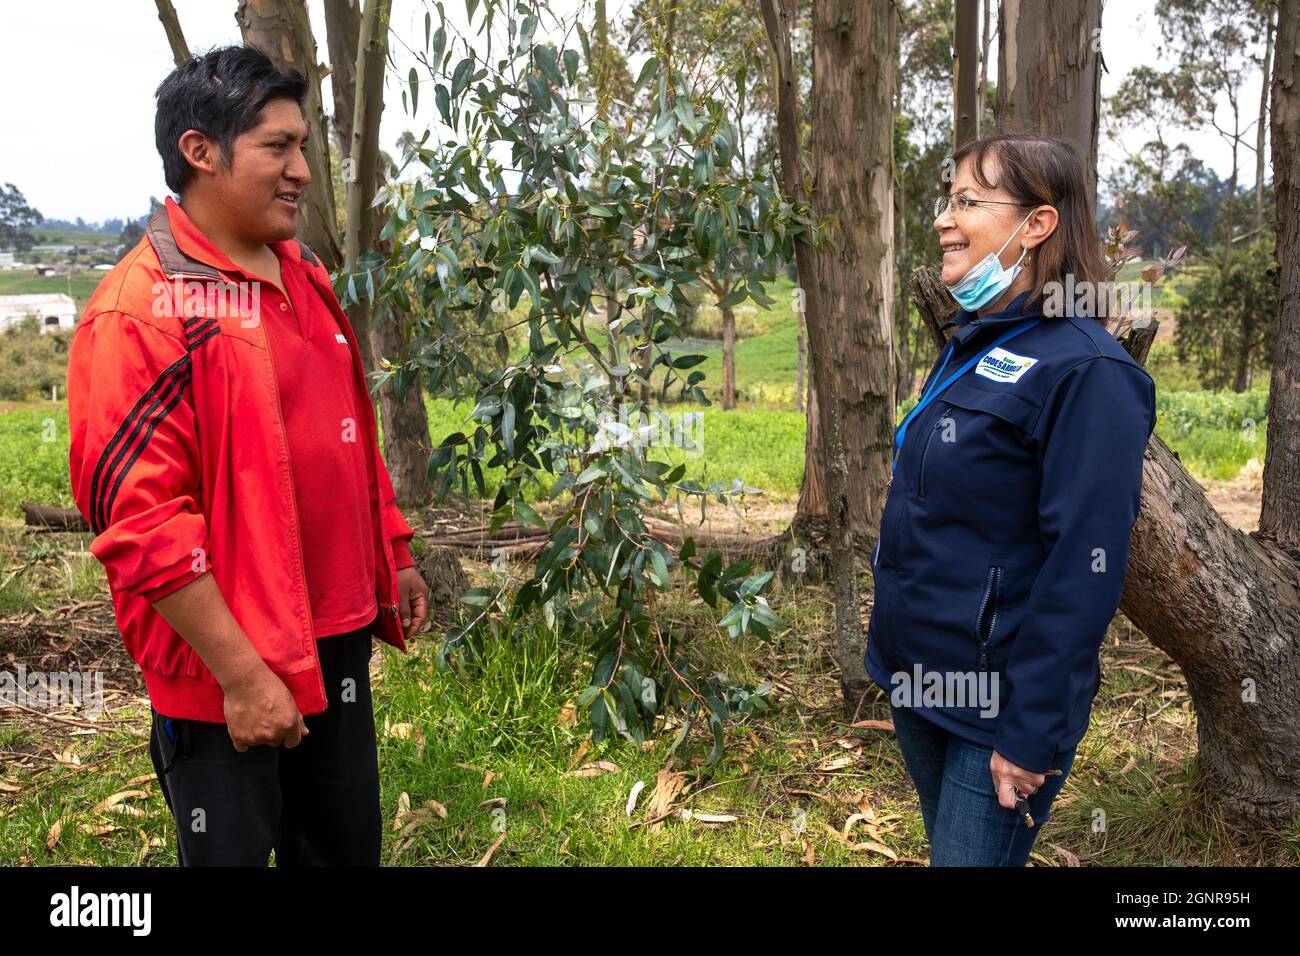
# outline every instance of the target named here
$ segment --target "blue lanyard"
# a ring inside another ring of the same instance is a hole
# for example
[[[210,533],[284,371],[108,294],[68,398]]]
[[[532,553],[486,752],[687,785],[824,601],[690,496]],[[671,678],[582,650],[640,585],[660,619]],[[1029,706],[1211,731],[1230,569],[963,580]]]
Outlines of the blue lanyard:
[[[942,362],[931,382],[931,386],[924,392],[918,403],[905,418],[896,432],[894,443],[894,453],[891,464],[891,472],[896,469],[897,461],[909,425],[926,407],[955,381],[976,365],[993,350],[1015,336],[1038,324],[1042,320],[1034,317],[1017,325],[994,341],[988,348],[964,364],[945,380],[939,382],[953,351],[953,345],[950,341]]]

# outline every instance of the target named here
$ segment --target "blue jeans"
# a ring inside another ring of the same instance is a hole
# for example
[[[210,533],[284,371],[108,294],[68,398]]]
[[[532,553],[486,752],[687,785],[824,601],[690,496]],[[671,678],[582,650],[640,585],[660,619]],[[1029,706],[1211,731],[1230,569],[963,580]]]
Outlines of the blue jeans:
[[[962,739],[910,709],[891,706],[891,714],[905,763],[918,793],[925,829],[931,844],[931,866],[1024,866],[1039,832],[1048,819],[1051,804],[1068,776],[1075,756],[1075,749],[1071,749],[1060,768],[1063,772],[1060,777],[1049,776],[1028,802],[1036,826],[1029,828],[1014,810],[1000,806],[989,767],[993,750]]]

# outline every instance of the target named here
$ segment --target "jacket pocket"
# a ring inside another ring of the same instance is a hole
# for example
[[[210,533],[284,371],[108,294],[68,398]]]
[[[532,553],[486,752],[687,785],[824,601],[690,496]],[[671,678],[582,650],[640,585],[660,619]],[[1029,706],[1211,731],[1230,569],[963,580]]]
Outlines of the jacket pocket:
[[[873,572],[880,567],[901,567],[900,560],[898,538],[906,506],[906,496],[895,481],[891,486],[883,510],[877,547],[873,559]]]
[[[164,716],[151,708],[153,725],[152,731],[159,753],[162,775],[170,773],[177,761],[189,756],[191,741],[189,722],[182,719]]]
[[[989,667],[989,650],[996,631],[1003,572],[1003,567],[995,559],[989,564],[986,574],[985,583],[975,621],[975,639],[977,650],[977,666],[980,671],[987,671]]]
[[[917,485],[917,497],[923,500],[926,496],[925,483],[926,462],[936,434],[942,430],[945,422],[950,420],[953,406],[947,403],[943,409],[939,417],[928,431],[920,458]]]

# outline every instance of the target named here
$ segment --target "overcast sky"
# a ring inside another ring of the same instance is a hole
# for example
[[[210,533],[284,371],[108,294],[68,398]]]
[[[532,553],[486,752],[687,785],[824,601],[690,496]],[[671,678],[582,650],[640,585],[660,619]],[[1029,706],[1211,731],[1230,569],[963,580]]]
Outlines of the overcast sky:
[[[6,40],[0,62],[0,182],[13,182],[45,217],[97,221],[112,217],[135,218],[147,212],[149,196],[163,197],[167,191],[153,138],[154,90],[174,64],[152,0],[20,0],[0,4],[0,35]],[[1102,77],[1102,95],[1112,94],[1130,67],[1150,58],[1160,32],[1151,11],[1156,0],[1109,0],[1105,6],[1102,34],[1103,55],[1110,71]],[[233,0],[173,0],[191,52],[240,41]],[[393,46],[401,80],[416,62],[406,48],[423,47],[423,0],[393,0]],[[417,129],[416,122],[403,113],[396,79],[390,74],[380,144],[396,156],[395,141],[403,129]],[[1231,170],[1228,145],[1212,133],[1187,138],[1197,155],[1224,177]],[[322,0],[308,0],[321,61],[327,58]],[[1260,78],[1256,69],[1244,82],[1243,101],[1251,112],[1258,103]],[[420,97],[419,131],[434,120],[432,97]],[[1242,186],[1254,182],[1254,156],[1243,155]],[[610,16],[621,18],[632,0],[610,0]],[[1104,170],[1116,157],[1103,139],[1100,161]],[[448,14],[463,17],[463,1],[447,0]],[[561,0],[557,7],[577,7],[581,0]],[[327,86],[323,93],[327,106],[332,104]]]

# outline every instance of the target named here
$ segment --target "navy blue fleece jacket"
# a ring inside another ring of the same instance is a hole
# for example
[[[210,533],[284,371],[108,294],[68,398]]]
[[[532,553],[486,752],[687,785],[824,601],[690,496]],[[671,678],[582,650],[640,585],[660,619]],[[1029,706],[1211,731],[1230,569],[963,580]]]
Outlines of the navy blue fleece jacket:
[[[873,559],[875,594],[865,663],[872,679],[893,694],[922,677],[949,690],[927,699],[917,713],[1035,773],[1050,769],[1083,737],[1099,681],[1098,650],[1122,593],[1131,531],[1138,511],[1144,449],[1155,424],[1154,383],[1098,322],[1090,317],[1052,317],[1013,337],[960,377],[921,412],[906,430],[882,519],[880,541]],[[983,352],[1003,333],[1041,312],[1025,293],[1003,312],[984,317],[960,312],[944,379]],[[994,701],[950,692],[965,680],[979,680],[997,691]]]

